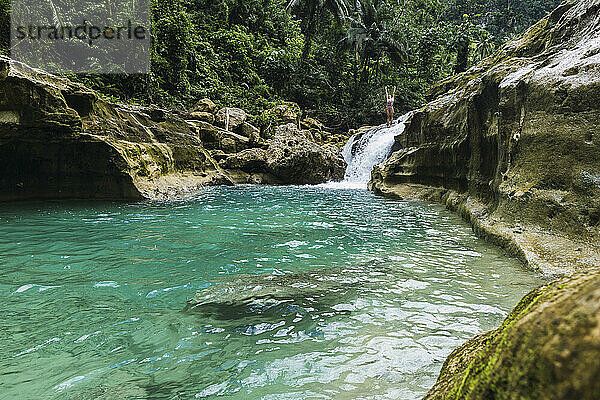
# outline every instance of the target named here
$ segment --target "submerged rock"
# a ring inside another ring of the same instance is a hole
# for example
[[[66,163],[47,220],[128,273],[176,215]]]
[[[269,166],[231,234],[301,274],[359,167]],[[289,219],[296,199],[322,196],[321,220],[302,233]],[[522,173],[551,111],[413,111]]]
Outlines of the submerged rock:
[[[330,148],[323,147],[306,138],[305,134],[297,129],[294,124],[287,124],[277,128],[275,135],[266,149],[259,148],[249,149],[233,155],[224,160],[221,165],[225,168],[232,169],[238,169],[247,173],[266,173],[272,175],[279,183],[294,184],[318,184],[333,180],[341,180],[344,176],[346,164],[339,152],[335,152]]]
[[[598,1],[581,0],[563,4],[518,39],[509,43],[493,56],[464,73],[446,80],[434,87],[429,94],[432,101],[414,113],[402,134],[397,137],[393,157],[373,171],[370,187],[377,192],[398,197],[422,197],[443,202],[469,219],[481,235],[506,248],[533,268],[549,272],[567,269],[586,269],[600,264],[600,188],[591,177],[600,175],[600,143],[597,130],[600,120],[600,24],[598,17]]]
[[[446,360],[437,383],[426,396],[424,400],[461,399],[469,400],[500,399],[514,399],[595,400],[600,398],[600,270],[596,269],[588,273],[558,280],[533,291],[522,300],[498,329],[479,335],[456,350]]]
[[[297,310],[307,307],[321,309],[331,307],[339,303],[340,299],[344,297],[357,295],[360,289],[368,285],[374,285],[378,287],[381,283],[373,280],[373,274],[392,278],[393,274],[386,266],[370,264],[342,267],[335,267],[299,273],[288,273],[280,275],[267,274],[255,275],[243,275],[217,282],[206,289],[197,292],[194,298],[188,301],[183,311],[207,313],[222,319],[232,319],[251,314],[260,314],[265,315],[265,311],[274,310],[282,311],[291,310],[293,315]]]

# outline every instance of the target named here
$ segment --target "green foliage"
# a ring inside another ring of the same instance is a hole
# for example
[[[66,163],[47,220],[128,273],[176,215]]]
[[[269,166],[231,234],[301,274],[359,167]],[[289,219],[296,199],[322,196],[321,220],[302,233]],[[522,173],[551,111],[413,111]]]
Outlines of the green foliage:
[[[164,107],[188,108],[200,98],[209,97],[219,105],[240,107],[257,116],[284,100],[293,101],[335,130],[344,130],[364,124],[381,123],[384,118],[384,86],[396,86],[396,111],[401,113],[417,107],[424,101],[424,93],[435,83],[453,73],[463,71],[490,54],[502,44],[528,27],[557,5],[558,0],[332,0],[151,0],[152,20],[151,74],[147,75],[80,75],[72,77],[113,98],[141,104],[154,104]],[[0,47],[5,53],[8,48],[9,0],[0,0]],[[268,114],[256,122],[268,124]]]
[[[10,52],[8,51],[10,44],[10,0],[0,0],[0,54],[6,55]]]
[[[288,0],[287,9],[295,9],[298,15],[301,19],[302,32],[305,37],[305,41],[302,53],[302,60],[306,60],[310,53],[312,47],[312,43],[316,35],[319,24],[325,15],[332,15],[337,23],[343,23],[348,14],[348,6],[345,0]]]

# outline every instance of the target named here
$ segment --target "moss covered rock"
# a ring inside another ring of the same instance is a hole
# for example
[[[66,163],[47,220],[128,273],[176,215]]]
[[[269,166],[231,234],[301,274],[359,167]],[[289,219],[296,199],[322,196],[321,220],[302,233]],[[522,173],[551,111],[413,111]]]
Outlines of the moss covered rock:
[[[198,101],[192,109],[191,112],[196,112],[214,114],[217,112],[217,107],[213,101],[207,98],[203,98]]]
[[[515,399],[593,400],[600,399],[600,270],[595,269],[585,273],[557,280],[531,292],[522,300],[498,329],[478,336],[454,351],[446,360],[437,383],[426,396],[424,400],[461,399],[467,400],[502,399]]]
[[[224,160],[221,164],[224,168],[241,170],[247,173],[265,173],[273,177],[275,182],[290,184],[318,184],[333,180],[341,180],[344,175],[346,164],[340,153],[328,148],[323,147],[308,139],[305,133],[298,130],[294,123],[278,127],[273,138],[266,149],[259,148],[249,149],[233,155]]]
[[[201,112],[196,111],[192,112],[188,113],[190,114],[185,115],[185,119],[188,120],[192,120],[203,121],[212,124],[215,122],[215,118],[214,114],[206,112]]]
[[[94,92],[79,84],[33,69],[5,57],[0,57],[0,158],[0,201],[39,198],[136,198],[160,196],[226,180],[217,164],[204,149],[193,126],[175,114],[161,109],[114,104],[103,100]]]

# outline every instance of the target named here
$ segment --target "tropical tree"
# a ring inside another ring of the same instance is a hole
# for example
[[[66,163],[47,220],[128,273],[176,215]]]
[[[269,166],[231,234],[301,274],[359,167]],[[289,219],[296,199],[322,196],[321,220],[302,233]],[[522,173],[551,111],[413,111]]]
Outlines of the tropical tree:
[[[379,73],[379,67],[382,56],[386,56],[396,64],[400,64],[407,60],[407,44],[395,39],[392,28],[393,24],[391,16],[386,8],[384,3],[378,0],[358,0],[356,13],[354,17],[348,17],[349,27],[343,41],[352,52],[362,69],[361,78],[368,81],[370,69],[374,69],[376,77]]]
[[[455,29],[453,43],[456,54],[456,62],[454,66],[454,73],[458,74],[467,70],[469,66],[469,54],[472,41],[474,26],[470,20],[468,15],[464,14],[464,21]]]
[[[493,39],[489,33],[485,30],[481,30],[479,36],[478,40],[475,45],[474,57],[474,61],[478,62],[488,57],[493,53],[495,49],[495,45]]]
[[[302,20],[301,25],[301,30],[305,37],[305,40],[301,56],[303,60],[307,59],[312,47],[312,43],[315,37],[319,21],[327,16],[328,13],[332,15],[337,22],[343,23],[348,14],[348,7],[345,0],[289,0],[286,10],[296,9]]]

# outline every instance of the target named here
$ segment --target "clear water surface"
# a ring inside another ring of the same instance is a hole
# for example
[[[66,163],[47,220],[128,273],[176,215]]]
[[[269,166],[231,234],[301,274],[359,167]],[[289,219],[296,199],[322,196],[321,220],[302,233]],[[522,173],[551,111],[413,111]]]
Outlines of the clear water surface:
[[[434,383],[445,357],[456,347],[479,332],[496,327],[524,294],[542,280],[476,237],[458,217],[433,204],[388,201],[363,190],[346,190],[311,187],[223,187],[206,189],[183,201],[162,203],[76,202],[0,204],[0,298],[4,311],[0,333],[0,398],[5,399],[144,399],[217,398],[244,399],[419,399]],[[253,299],[250,287],[269,294],[268,276],[275,282],[286,274],[277,298]],[[181,311],[198,290],[210,305],[189,311]]]

